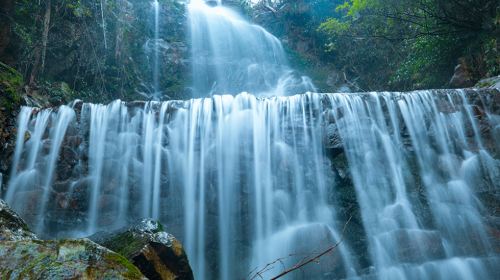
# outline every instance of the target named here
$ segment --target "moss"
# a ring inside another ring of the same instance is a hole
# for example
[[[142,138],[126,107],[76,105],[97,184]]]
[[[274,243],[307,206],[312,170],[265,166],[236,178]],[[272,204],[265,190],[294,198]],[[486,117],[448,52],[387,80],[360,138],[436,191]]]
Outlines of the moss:
[[[110,253],[105,256],[105,258],[108,262],[117,264],[127,269],[127,271],[122,275],[124,276],[128,279],[141,279],[143,276],[139,269],[124,257],[122,255],[115,253]]]
[[[147,241],[131,232],[125,232],[118,235],[105,244],[104,246],[128,258],[132,258],[134,253],[141,250],[137,248],[142,248],[147,242]]]
[[[476,87],[481,88],[485,88],[493,86],[495,83],[492,81],[480,81],[476,86]]]
[[[71,274],[81,278],[92,279],[144,279],[142,272],[124,257],[116,253],[103,248],[92,242],[86,239],[80,239],[78,240],[47,240],[43,241],[39,240],[8,242],[0,244],[0,262],[0,279],[4,279],[3,275],[10,273],[16,274],[21,279],[32,279],[40,277],[44,279],[61,279]]]
[[[164,231],[164,226],[159,222],[157,222],[158,226],[158,230],[156,231],[155,232],[155,233],[160,232],[164,232],[165,230]]]
[[[13,68],[1,62],[0,63],[0,106],[8,109],[9,111],[19,106],[22,100],[21,95],[19,92],[23,84],[23,80],[22,75]]]
[[[0,63],[0,106],[8,109],[9,111],[17,107],[21,104],[21,94],[19,93],[23,84],[23,77],[13,68],[1,62]]]
[[[50,256],[47,254],[40,254],[38,257],[33,260],[28,261],[25,266],[23,271],[20,273],[29,275],[31,273],[29,272],[35,271],[35,268],[39,265],[46,266],[47,261],[51,262]],[[45,262],[45,265],[43,265],[44,264]]]

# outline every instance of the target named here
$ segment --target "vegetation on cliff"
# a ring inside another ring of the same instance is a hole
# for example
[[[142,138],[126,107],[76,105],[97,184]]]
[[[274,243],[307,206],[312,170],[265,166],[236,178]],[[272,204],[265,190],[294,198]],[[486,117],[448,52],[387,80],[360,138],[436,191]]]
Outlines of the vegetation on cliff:
[[[75,98],[96,102],[106,102],[118,98],[126,100],[139,99],[148,99],[152,94],[152,56],[154,25],[152,21],[152,7],[149,1],[126,0],[90,1],[78,0],[18,1],[7,0],[2,2],[0,9],[2,16],[2,24],[0,42],[0,61],[16,69],[24,76],[28,94],[35,93],[54,99],[55,103],[63,103]],[[187,70],[185,59],[187,54],[184,5],[176,0],[161,0],[162,14],[160,51],[161,67],[161,84],[164,96],[180,98],[183,93]]]
[[[500,74],[499,32],[500,12],[498,1],[492,0],[467,1],[461,0],[335,0],[331,1],[317,0],[262,0],[253,5],[253,14],[257,21],[270,28],[295,50],[309,61],[311,71],[325,72],[338,70],[337,79],[341,80],[345,79],[351,90],[408,90],[428,88],[464,87],[473,86],[479,79]]]
[[[500,9],[496,0],[463,1],[425,0],[414,1],[404,0],[225,0],[224,4],[237,8],[280,38],[288,51],[291,63],[312,78],[320,91],[407,90],[426,88],[461,87],[471,86],[480,79],[500,74],[499,35]],[[7,0],[0,7],[1,20],[0,37],[0,58],[2,69],[8,66],[19,71],[23,79],[21,86],[13,85],[8,77],[1,76],[2,86],[9,85],[8,93],[25,85],[23,93],[45,98],[49,104],[61,104],[77,98],[94,102],[107,102],[114,99],[150,99],[154,93],[153,69],[154,49],[159,47],[161,96],[165,99],[181,99],[190,97],[190,60],[188,28],[184,2],[177,0],[161,0],[160,42],[155,41],[152,5],[149,1],[129,0],[89,1],[81,0],[19,1]]]

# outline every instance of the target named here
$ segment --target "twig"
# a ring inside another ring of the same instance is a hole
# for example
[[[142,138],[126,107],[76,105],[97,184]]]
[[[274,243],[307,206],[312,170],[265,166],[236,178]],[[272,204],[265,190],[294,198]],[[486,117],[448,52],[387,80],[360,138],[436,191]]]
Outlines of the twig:
[[[275,280],[282,277],[291,272],[301,268],[302,267],[310,263],[314,262],[318,260],[323,256],[331,252],[337,247],[338,247],[343,240],[344,236],[344,233],[347,227],[347,226],[352,218],[352,216],[350,216],[343,228],[340,240],[335,244],[314,257],[308,259],[300,262],[288,269],[282,272],[276,276],[272,278],[271,279],[271,280]]]
[[[351,215],[345,224],[342,231],[340,240],[335,244],[311,257],[310,257],[313,253],[308,254],[297,263],[291,267],[282,271],[281,273],[271,278],[270,280],[275,280],[280,278],[288,274],[305,266],[310,263],[317,261],[323,256],[335,250],[340,244],[344,238],[344,234],[346,230],[348,225],[352,218]],[[268,271],[273,269],[275,263],[280,262],[284,266],[283,262],[282,262],[284,258],[279,258],[267,264],[260,270],[254,273],[257,268],[253,269],[249,274],[254,274],[250,279],[252,280],[258,278],[263,279],[262,274]],[[291,254],[287,257],[295,256],[301,254]]]

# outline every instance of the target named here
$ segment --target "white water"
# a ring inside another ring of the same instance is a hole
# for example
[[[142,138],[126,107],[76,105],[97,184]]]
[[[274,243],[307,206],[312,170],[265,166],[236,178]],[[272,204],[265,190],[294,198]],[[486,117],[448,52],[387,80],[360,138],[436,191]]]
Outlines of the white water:
[[[288,65],[285,52],[281,43],[278,39],[261,27],[250,23],[245,20],[232,10],[221,5],[219,0],[217,6],[213,7],[206,4],[204,0],[192,0],[188,6],[192,49],[193,85],[193,96],[202,97],[213,94],[236,94],[247,91],[260,95],[287,95],[315,91],[314,87],[309,78],[297,75]]]
[[[333,111],[344,145],[362,214],[373,264],[380,279],[488,279],[494,275],[484,272],[499,264],[480,214],[481,204],[475,196],[474,188],[479,186],[468,182],[480,180],[498,180],[498,161],[492,159],[484,149],[470,106],[461,107],[466,101],[463,93],[435,97],[435,93],[428,91],[403,95],[396,98],[391,93],[374,93],[363,96],[331,95],[330,103],[343,109]],[[415,192],[421,189],[425,190],[425,201],[415,201]],[[401,133],[406,130],[411,140],[411,154],[404,146],[408,144]],[[433,221],[427,221],[423,213],[429,210]],[[451,112],[446,112],[447,108],[440,108],[448,100]],[[419,171],[416,175],[410,171],[416,163]],[[479,258],[469,258],[475,254],[480,254]],[[471,132],[474,137],[467,137]]]
[[[23,108],[19,116],[18,137],[6,199],[41,234],[47,236],[85,236],[100,230],[121,227],[143,216],[162,220],[167,229],[182,240],[197,279],[245,279],[274,262],[262,276],[267,279],[307,257],[326,249],[340,240],[344,223],[354,210],[341,205],[346,192],[355,192],[354,208],[359,208],[360,218],[347,228],[361,227],[364,231],[348,231],[337,251],[290,275],[288,279],[493,279],[500,261],[483,217],[487,214],[477,195],[480,190],[499,188],[499,163],[485,148],[472,109],[462,91],[435,92],[348,94],[308,94],[285,97],[280,96],[313,89],[307,78],[297,77],[288,66],[283,48],[277,39],[262,28],[248,23],[232,11],[222,6],[210,7],[200,0],[193,0],[189,6],[193,60],[193,95],[200,96],[216,93],[237,93],[247,90],[262,95],[277,95],[281,97],[259,98],[247,93],[236,95],[214,95],[210,98],[177,101],[128,104],[116,101],[108,105],[84,104],[79,108],[61,107],[58,111]],[[334,130],[342,141],[348,169],[341,171],[342,160],[331,161],[325,154],[325,130]],[[154,91],[158,92],[159,3],[154,1],[155,49],[153,71]],[[354,186],[345,186],[336,173],[348,173]],[[497,116],[486,115],[492,127],[499,125]],[[365,247],[358,245],[360,239],[366,241]]]
[[[251,271],[282,257],[284,266],[291,266],[306,255],[323,250],[339,240],[346,211],[335,201],[342,190],[324,153],[324,126],[334,125],[343,142],[350,173],[353,181],[365,236],[349,234],[335,253],[291,276],[292,279],[315,278],[355,278],[359,275],[369,274],[379,279],[492,279],[499,259],[483,220],[484,210],[475,193],[482,188],[498,188],[499,164],[485,149],[473,114],[463,92],[440,93],[424,91],[415,93],[329,94],[313,94],[261,99],[249,94],[136,105],[116,101],[108,105],[84,104],[75,119],[73,109],[64,106],[57,112],[46,110],[33,114],[27,107],[22,110],[19,120],[20,131],[13,173],[5,199],[42,233],[63,236],[85,236],[98,230],[122,226],[140,217],[152,217],[160,220],[183,241],[197,279],[225,279],[244,278]],[[370,268],[360,268],[359,248],[353,249],[350,243],[366,237]],[[64,167],[69,144],[75,136],[83,139],[75,148],[77,160],[69,171]],[[49,183],[64,175],[62,171],[72,174],[64,191]],[[277,264],[264,275],[270,277],[280,272],[283,265]],[[23,130],[29,132],[29,140],[25,142]]]

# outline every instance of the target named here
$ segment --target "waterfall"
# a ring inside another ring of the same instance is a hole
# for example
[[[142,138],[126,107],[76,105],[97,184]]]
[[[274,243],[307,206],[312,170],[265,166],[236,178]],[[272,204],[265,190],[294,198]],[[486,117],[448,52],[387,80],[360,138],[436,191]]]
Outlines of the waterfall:
[[[500,261],[486,223],[480,191],[498,189],[500,180],[499,161],[490,155],[491,145],[484,141],[475,107],[468,102],[476,93],[457,91],[420,91],[411,93],[317,94],[311,93],[286,97],[259,98],[246,93],[183,101],[125,103],[120,101],[105,105],[76,103],[73,107],[62,106],[59,110],[23,108],[19,117],[17,146],[13,160],[14,166],[5,198],[43,236],[86,236],[96,231],[120,227],[142,217],[153,217],[163,222],[168,230],[182,239],[197,279],[242,279],[279,259],[280,263],[270,267],[263,276],[269,278],[304,258],[327,248],[344,238],[337,250],[300,271],[290,275],[290,279],[356,279],[366,277],[380,279],[492,279]],[[332,154],[328,144],[331,139],[341,139],[341,151]],[[498,119],[484,111],[482,119],[498,126]],[[353,197],[354,206],[343,205],[345,196]],[[354,218],[343,235],[342,228],[352,214]]]
[[[332,110],[349,164],[363,218],[363,222],[367,235],[371,257],[379,279],[489,279],[485,266],[499,264],[499,259],[491,249],[491,242],[480,214],[481,206],[475,195],[476,180],[480,178],[498,178],[498,164],[484,149],[470,105],[463,107],[459,104],[467,104],[464,93],[436,97],[432,91],[401,95],[395,101],[392,93],[373,93],[363,96],[329,95],[332,106],[339,106],[342,110]],[[425,202],[416,196],[420,188],[425,192]],[[423,213],[428,211],[432,218],[431,222]],[[412,173],[412,165],[417,165],[418,172]],[[411,141],[411,154],[406,146]],[[477,258],[469,257],[478,254]]]
[[[205,96],[215,93],[220,94],[235,94],[246,91],[261,95],[287,95],[300,93],[316,90],[308,77],[297,75],[288,65],[284,48],[279,40],[260,26],[254,25],[246,21],[235,12],[221,5],[221,1],[217,1],[214,7],[206,4],[204,0],[191,0],[188,6],[192,49],[193,87],[193,93],[194,97]]]

